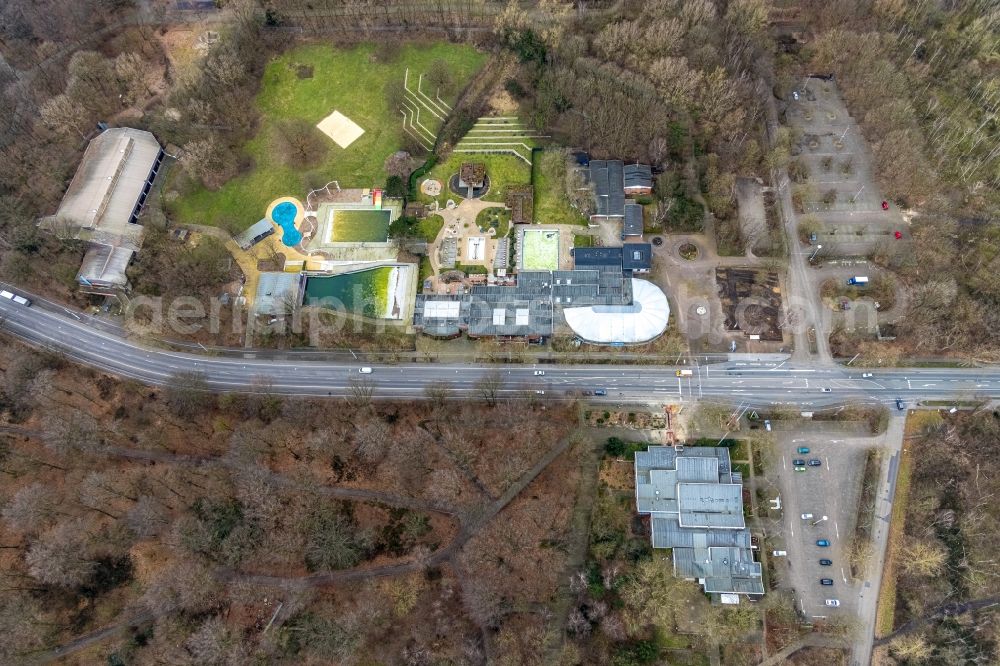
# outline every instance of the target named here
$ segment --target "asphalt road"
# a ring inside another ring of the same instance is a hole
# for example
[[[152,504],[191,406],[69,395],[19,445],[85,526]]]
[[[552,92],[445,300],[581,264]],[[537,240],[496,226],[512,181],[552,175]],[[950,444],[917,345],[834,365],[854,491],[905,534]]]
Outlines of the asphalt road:
[[[692,377],[675,377],[675,367],[654,366],[580,365],[546,365],[543,376],[536,376],[534,365],[474,365],[419,363],[374,367],[373,374],[358,374],[360,363],[273,360],[248,353],[242,357],[223,357],[159,350],[133,341],[83,315],[33,306],[25,307],[0,298],[0,327],[25,341],[65,354],[71,359],[100,370],[153,385],[163,385],[179,372],[200,372],[214,391],[252,391],[266,381],[268,391],[289,395],[314,396],[351,396],[360,380],[371,386],[374,398],[420,398],[430,384],[446,382],[452,397],[476,397],[482,377],[498,371],[502,379],[500,397],[530,396],[539,400],[560,399],[588,390],[605,389],[608,395],[593,400],[611,402],[643,402],[705,398],[756,406],[783,404],[809,409],[847,403],[874,402],[893,404],[898,397],[911,405],[922,399],[949,399],[1000,398],[1000,370],[972,368],[917,368],[874,371],[872,378],[863,378],[861,371],[777,360],[723,362],[697,367]]]

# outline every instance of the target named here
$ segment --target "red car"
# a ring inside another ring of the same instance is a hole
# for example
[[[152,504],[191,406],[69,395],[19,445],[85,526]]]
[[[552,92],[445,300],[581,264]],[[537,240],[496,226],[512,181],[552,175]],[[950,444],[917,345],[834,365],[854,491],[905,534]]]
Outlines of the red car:
[[[881,203],[882,209],[885,211],[889,210],[889,202],[884,200]]]
[[[894,232],[894,236],[896,240],[902,239],[902,233],[898,230]]]

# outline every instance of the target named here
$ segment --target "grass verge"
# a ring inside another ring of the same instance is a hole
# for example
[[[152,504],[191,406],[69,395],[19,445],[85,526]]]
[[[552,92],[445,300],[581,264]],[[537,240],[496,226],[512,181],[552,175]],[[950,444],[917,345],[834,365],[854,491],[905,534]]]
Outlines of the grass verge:
[[[894,615],[896,603],[896,588],[897,580],[896,567],[898,555],[905,531],[905,521],[914,461],[904,441],[897,477],[895,494],[889,528],[886,560],[879,589],[879,594],[876,613],[875,636],[885,636],[892,632],[894,627]]]
[[[862,576],[872,552],[871,539],[882,460],[882,450],[877,448],[872,448],[867,451],[858,506],[855,528],[850,547],[850,564],[853,578],[858,578]]]

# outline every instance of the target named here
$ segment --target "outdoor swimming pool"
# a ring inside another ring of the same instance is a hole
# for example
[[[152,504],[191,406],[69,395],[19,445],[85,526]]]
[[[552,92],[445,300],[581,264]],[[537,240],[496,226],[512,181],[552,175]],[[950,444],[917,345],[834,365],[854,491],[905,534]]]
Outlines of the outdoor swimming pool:
[[[302,233],[295,228],[295,221],[299,211],[298,206],[289,200],[276,205],[272,210],[271,215],[273,221],[282,228],[282,241],[285,246],[292,247],[296,245],[302,240]]]
[[[398,279],[398,267],[381,267],[344,274],[327,276],[309,276],[306,281],[305,290],[305,305],[324,305],[336,310],[341,309],[373,318],[393,319],[398,318],[398,306],[395,292]]]

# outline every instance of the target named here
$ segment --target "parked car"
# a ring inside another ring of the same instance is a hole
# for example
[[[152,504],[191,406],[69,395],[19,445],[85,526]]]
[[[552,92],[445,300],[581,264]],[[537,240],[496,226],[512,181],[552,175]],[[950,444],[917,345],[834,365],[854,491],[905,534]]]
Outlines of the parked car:
[[[833,579],[825,578],[821,578],[820,581],[821,585],[826,586],[832,586],[834,583]]]
[[[804,520],[810,520],[815,516],[811,513],[802,513],[801,515],[801,519]]]
[[[804,466],[806,463],[804,459],[793,459],[793,462],[792,460],[794,466]]]
[[[902,239],[903,235],[901,231],[896,230],[894,233],[894,237],[897,241],[898,240]]]
[[[828,540],[824,539],[820,539],[816,541],[816,545],[820,547],[828,547],[830,546],[830,542]]]
[[[817,467],[822,465],[822,464],[821,460],[817,459],[811,459],[807,462],[808,466],[812,466]]]
[[[905,409],[905,405],[901,398],[897,398],[895,401],[897,409],[897,410],[901,410],[901,411]]]
[[[826,599],[825,601],[825,605],[829,607],[838,607],[841,605],[839,600],[835,599]]]
[[[533,372],[534,376],[543,376],[545,375],[545,371],[543,370],[536,370]]]
[[[811,450],[807,447],[798,447],[797,449],[797,453],[802,454],[808,454]]]
[[[773,550],[772,552],[772,556],[777,557],[783,557],[787,556],[787,552],[783,550]]]
[[[594,395],[597,396],[604,396],[608,395],[606,389],[598,389],[594,391]]]
[[[808,469],[804,466],[795,466],[794,469],[795,472],[806,472],[807,470]]]
[[[535,393],[539,395],[544,395],[546,391],[542,390],[536,390]]]
[[[772,427],[771,422],[770,420],[765,420],[764,422],[765,430],[768,432],[772,431]]]
[[[822,566],[831,566],[832,564],[832,560],[828,559],[820,559],[818,563]]]
[[[881,203],[882,209],[885,211],[889,210],[890,205],[888,201],[884,200]]]

